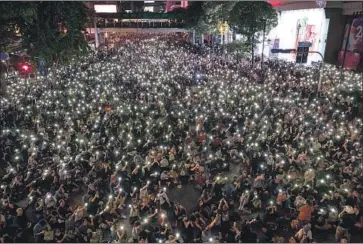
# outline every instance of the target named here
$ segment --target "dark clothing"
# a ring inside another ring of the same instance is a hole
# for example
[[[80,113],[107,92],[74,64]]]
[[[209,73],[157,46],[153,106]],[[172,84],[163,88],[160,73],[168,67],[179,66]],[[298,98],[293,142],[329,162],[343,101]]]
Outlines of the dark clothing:
[[[345,205],[348,205],[353,207],[354,206],[357,204],[357,199],[351,196],[352,197],[347,197],[346,200]]]
[[[354,226],[355,222],[356,215],[354,214],[347,214],[345,213],[342,218],[340,225],[342,228],[346,229],[350,229]]]
[[[14,217],[13,224],[22,229],[25,229],[27,226],[27,220],[24,214],[22,216],[18,216]]]

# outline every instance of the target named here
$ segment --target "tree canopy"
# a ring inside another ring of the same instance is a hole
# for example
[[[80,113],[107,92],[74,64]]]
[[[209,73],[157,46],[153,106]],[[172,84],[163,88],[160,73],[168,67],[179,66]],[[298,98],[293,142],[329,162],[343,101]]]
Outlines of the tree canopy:
[[[226,21],[232,29],[250,39],[255,34],[262,31],[264,27],[264,23],[266,23],[266,32],[269,32],[273,27],[277,25],[277,13],[269,3],[262,1],[248,1],[230,2],[211,1],[207,2],[191,2],[187,9],[177,9],[173,11],[179,14],[180,18],[185,21],[187,28],[193,29],[201,33],[208,33],[213,34],[218,33],[218,24]]]
[[[226,2],[214,1],[208,2],[197,1],[193,2],[190,2],[189,6],[185,9],[181,8],[174,9],[172,13],[176,14],[179,19],[184,21],[186,28],[193,29],[199,33],[217,33],[218,25],[219,23],[227,20],[229,13],[235,4],[235,2]]]
[[[38,57],[50,61],[56,61],[67,62],[76,57],[84,53],[89,49],[83,33],[86,27],[88,10],[83,2],[43,1],[45,2],[0,2],[0,19],[1,25],[0,30],[0,34],[5,34],[0,37],[0,44],[4,47],[8,46],[14,40],[17,35],[21,37],[21,45],[23,49],[27,49],[28,54],[34,57]]]
[[[37,7],[35,2],[0,2],[0,48],[6,50],[13,42],[17,41],[20,37],[21,31],[25,29],[29,26],[33,25],[37,17]]]
[[[229,19],[230,26],[234,29],[239,33],[246,36],[249,40],[257,33],[263,31],[264,25],[266,28],[266,33],[268,33],[271,29],[277,25],[277,13],[269,3],[262,1],[248,1],[244,2],[236,2],[233,8],[230,12]]]

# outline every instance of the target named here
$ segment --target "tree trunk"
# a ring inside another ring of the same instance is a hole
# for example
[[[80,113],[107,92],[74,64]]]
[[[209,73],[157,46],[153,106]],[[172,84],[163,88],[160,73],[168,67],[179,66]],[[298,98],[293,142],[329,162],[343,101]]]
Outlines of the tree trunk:
[[[95,16],[93,20],[93,21],[95,36],[95,49],[98,50],[99,44],[99,38],[97,26],[97,20]]]
[[[251,52],[252,62],[252,66],[254,63],[254,35],[252,35],[251,46]]]
[[[6,96],[7,92],[7,80],[6,73],[8,73],[8,69],[6,65],[6,63],[1,64],[0,62],[0,95],[5,96]]]
[[[214,52],[214,36],[212,33],[211,38],[211,47],[212,49],[211,48],[213,54]]]

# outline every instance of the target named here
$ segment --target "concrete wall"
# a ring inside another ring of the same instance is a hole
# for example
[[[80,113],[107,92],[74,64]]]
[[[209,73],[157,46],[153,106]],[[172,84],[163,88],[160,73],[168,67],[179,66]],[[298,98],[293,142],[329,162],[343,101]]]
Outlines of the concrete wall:
[[[363,11],[363,2],[345,2],[343,5],[343,15],[353,15],[355,13]]]

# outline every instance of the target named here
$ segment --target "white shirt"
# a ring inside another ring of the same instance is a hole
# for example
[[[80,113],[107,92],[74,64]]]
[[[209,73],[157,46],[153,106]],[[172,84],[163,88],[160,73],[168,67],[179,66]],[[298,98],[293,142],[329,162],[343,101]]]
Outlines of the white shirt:
[[[170,203],[169,202],[169,200],[167,194],[164,192],[160,193],[158,193],[157,196],[157,198],[160,202],[160,204],[164,204],[166,202]]]

